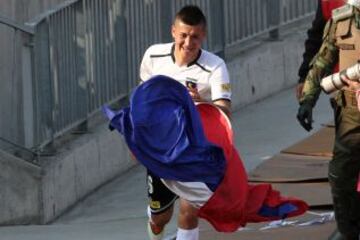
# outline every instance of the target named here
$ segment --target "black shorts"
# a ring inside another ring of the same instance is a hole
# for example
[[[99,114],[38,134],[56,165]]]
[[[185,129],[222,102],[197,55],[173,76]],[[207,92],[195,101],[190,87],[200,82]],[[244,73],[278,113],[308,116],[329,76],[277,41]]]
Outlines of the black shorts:
[[[178,197],[178,196],[168,189],[161,180],[161,179],[149,171],[147,171],[147,180],[148,190],[149,204],[151,211],[152,214],[159,214],[172,207],[175,201]]]

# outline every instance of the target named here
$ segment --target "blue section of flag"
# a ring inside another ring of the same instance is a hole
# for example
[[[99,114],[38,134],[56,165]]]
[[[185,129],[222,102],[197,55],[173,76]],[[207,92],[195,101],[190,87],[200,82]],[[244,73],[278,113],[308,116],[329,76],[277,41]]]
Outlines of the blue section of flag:
[[[147,168],[161,178],[189,182],[195,181],[206,183],[213,191],[218,186],[224,176],[226,161],[222,149],[208,141],[205,136],[199,114],[186,88],[178,82],[166,76],[155,76],[136,88],[130,100],[130,106],[117,112],[112,111],[108,107],[104,107],[103,110],[110,120],[110,127],[117,129],[124,137],[130,149],[137,159]]]
[[[294,204],[290,203],[283,203],[283,204],[273,207],[272,207],[265,205],[262,206],[259,211],[258,214],[264,217],[278,217],[282,219],[287,217],[289,213],[293,212],[298,210],[298,209]]]

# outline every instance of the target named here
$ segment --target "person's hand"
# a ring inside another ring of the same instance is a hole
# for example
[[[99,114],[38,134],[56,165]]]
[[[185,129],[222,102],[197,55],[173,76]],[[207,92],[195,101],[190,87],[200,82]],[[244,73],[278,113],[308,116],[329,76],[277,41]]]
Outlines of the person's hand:
[[[342,79],[350,89],[351,90],[355,91],[360,90],[360,83],[358,79],[358,81],[354,80],[351,80],[347,78],[344,76],[342,76]]]
[[[313,107],[312,104],[305,102],[299,106],[299,107],[297,115],[297,118],[302,127],[306,130],[309,131],[312,129],[312,121],[313,123],[312,115],[312,111]]]
[[[302,98],[303,94],[302,90],[303,90],[304,85],[303,81],[302,83],[298,83],[296,87],[296,97],[298,101]]]
[[[201,98],[197,88],[191,88],[187,87],[187,88],[192,99],[196,102],[197,102],[201,101]]]
[[[224,99],[220,99],[218,100],[217,100],[213,102],[214,104],[215,105],[221,109],[228,117],[231,121],[231,101],[229,100]]]

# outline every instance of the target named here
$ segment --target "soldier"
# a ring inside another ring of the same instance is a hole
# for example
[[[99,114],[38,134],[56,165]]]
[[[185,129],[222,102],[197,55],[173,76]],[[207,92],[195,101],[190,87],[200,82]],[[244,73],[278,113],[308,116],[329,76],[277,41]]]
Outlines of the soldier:
[[[345,87],[336,94],[334,102],[335,132],[335,142],[333,152],[333,157],[329,165],[329,181],[331,187],[336,221],[341,237],[335,239],[358,240],[360,231],[360,196],[355,189],[360,168],[360,113],[357,108],[357,103],[355,93],[351,88]],[[331,73],[335,64],[339,61],[339,70],[341,71],[355,64],[359,60],[360,54],[360,0],[348,0],[346,5],[333,11],[333,15],[325,27],[322,46],[310,65],[310,70],[306,78],[298,112],[297,117],[301,125],[309,132],[312,128],[312,110],[315,105],[321,91],[319,82],[321,78]]]

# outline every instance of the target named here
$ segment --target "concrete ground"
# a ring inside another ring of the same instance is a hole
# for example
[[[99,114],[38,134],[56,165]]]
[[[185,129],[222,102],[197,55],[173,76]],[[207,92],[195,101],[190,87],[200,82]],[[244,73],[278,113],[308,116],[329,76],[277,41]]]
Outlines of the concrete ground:
[[[49,225],[0,227],[0,240],[96,240],[100,239],[109,240],[146,240],[146,195],[145,172],[143,166],[137,166],[121,176],[102,187],[89,196],[67,213]],[[294,95],[294,89],[288,89],[256,103],[247,106],[234,113],[232,119],[236,140],[236,144],[246,168],[249,171],[266,159],[277,153],[281,150],[308,136],[307,132],[301,128],[296,119],[297,104]],[[326,96],[321,96],[314,113],[314,128],[313,132],[320,128],[322,124],[330,122],[332,118],[332,113]],[[174,218],[167,230],[168,236],[176,231],[176,218]]]

